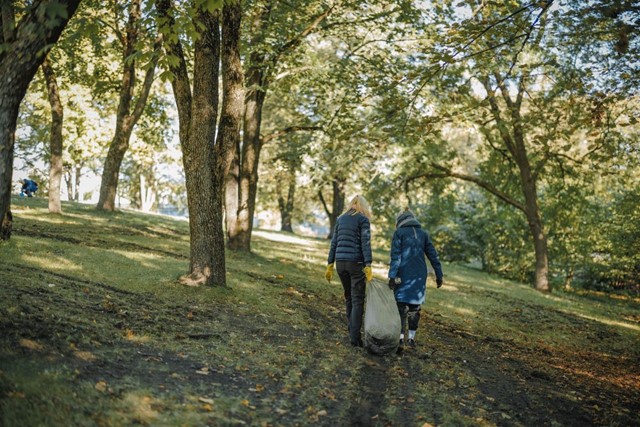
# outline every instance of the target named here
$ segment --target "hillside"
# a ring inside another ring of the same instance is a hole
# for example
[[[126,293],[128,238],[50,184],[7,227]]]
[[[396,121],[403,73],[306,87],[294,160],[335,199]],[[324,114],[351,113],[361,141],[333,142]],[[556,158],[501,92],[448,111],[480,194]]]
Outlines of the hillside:
[[[252,255],[228,254],[228,288],[190,288],[176,282],[188,267],[188,223],[170,218],[130,212],[98,213],[90,206],[64,204],[64,216],[47,214],[45,199],[14,200],[14,235],[0,247],[0,426],[132,425],[221,426],[371,425],[380,426],[529,426],[640,425],[640,301],[599,295],[541,294],[528,287],[455,265],[445,265],[445,286],[438,290],[430,280],[416,350],[382,358],[349,347],[343,317],[342,289],[337,280],[330,284],[323,280],[328,241],[268,231],[255,231]],[[376,252],[375,275],[385,277],[387,253]]]

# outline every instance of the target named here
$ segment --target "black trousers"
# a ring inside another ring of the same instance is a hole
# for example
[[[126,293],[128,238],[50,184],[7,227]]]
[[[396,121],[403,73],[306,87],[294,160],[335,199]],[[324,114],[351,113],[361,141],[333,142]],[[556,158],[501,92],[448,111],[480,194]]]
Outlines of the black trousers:
[[[366,278],[363,270],[365,266],[364,263],[345,261],[336,261],[336,269],[343,287],[345,300],[347,321],[348,321],[349,336],[351,344],[355,346],[362,346],[361,331],[363,320],[364,302],[365,296]]]

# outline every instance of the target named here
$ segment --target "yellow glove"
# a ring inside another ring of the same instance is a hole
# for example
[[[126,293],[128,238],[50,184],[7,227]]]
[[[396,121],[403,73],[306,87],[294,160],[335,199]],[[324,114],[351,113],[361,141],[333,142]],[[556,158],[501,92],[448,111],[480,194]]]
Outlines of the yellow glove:
[[[366,281],[369,282],[373,279],[372,270],[370,266],[366,266],[363,270],[364,273],[366,278]]]
[[[328,264],[326,269],[325,276],[326,280],[329,282],[331,281],[333,274],[333,263],[329,264]]]

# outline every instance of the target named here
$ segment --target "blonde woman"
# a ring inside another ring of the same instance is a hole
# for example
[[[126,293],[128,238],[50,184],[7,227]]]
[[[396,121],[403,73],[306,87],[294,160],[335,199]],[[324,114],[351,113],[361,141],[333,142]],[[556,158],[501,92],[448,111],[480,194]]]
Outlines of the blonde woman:
[[[370,222],[371,215],[369,206],[365,198],[357,194],[349,203],[346,212],[337,219],[330,247],[325,278],[330,282],[333,275],[334,264],[344,290],[350,342],[353,346],[362,347],[361,331],[363,320],[363,312],[366,282],[372,280],[372,273],[371,266],[372,260]]]

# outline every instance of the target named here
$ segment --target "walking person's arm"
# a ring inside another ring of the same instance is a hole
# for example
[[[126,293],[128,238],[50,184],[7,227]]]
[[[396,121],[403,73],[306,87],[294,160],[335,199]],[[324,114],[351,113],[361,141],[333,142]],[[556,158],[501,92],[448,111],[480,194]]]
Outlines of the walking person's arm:
[[[436,277],[437,288],[440,288],[443,283],[443,275],[441,263],[440,263],[438,254],[430,238],[429,234],[425,230],[425,246],[424,251],[426,256],[434,270]]]

